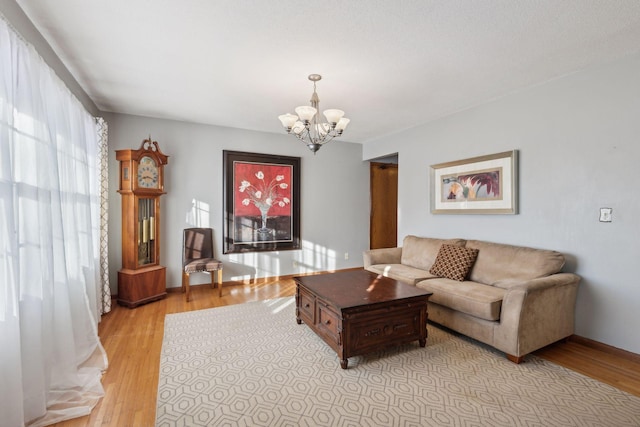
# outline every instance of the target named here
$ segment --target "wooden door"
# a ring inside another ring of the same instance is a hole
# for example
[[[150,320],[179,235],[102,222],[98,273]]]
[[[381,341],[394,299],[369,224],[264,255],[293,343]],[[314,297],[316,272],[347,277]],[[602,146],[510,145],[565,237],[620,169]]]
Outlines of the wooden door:
[[[371,196],[370,219],[370,249],[397,247],[397,204],[398,182],[398,164],[378,163],[371,162],[370,165],[370,188]]]

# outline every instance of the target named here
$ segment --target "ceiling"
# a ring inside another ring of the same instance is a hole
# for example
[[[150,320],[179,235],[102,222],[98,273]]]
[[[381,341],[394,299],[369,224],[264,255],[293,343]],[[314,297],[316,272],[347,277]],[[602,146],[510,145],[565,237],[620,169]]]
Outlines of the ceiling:
[[[16,0],[100,110],[278,133],[283,131],[277,116],[308,103],[314,85],[306,77],[313,72],[324,76],[317,86],[321,110],[334,107],[344,110],[351,121],[342,139],[361,143],[409,128],[554,78],[640,51],[640,0],[404,0],[180,0],[116,0],[104,1],[68,0]]]

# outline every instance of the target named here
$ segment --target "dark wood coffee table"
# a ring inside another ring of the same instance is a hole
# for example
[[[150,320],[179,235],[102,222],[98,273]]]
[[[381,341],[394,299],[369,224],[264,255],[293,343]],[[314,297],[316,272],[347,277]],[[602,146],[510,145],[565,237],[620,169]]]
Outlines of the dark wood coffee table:
[[[432,293],[365,270],[351,270],[341,272],[308,276],[294,277],[296,284],[296,320],[298,324],[305,323],[338,354],[342,368],[347,369],[349,357],[371,352],[387,347],[417,340],[422,348],[426,345],[427,335],[427,302]]]

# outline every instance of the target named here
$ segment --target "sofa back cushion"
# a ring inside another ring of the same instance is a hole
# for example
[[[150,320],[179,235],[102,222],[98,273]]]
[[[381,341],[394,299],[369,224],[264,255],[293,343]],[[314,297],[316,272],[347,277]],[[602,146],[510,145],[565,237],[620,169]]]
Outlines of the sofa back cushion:
[[[524,281],[547,276],[561,271],[565,261],[564,257],[561,253],[554,251],[502,244],[476,240],[470,240],[466,242],[466,247],[478,249],[478,255],[475,263],[470,273],[469,279],[476,282],[496,286],[507,289]]]
[[[460,239],[441,239],[420,237],[409,235],[404,238],[401,259],[401,263],[412,267],[422,269],[428,271],[432,266],[436,258],[442,243],[460,246],[464,246],[466,240]]]

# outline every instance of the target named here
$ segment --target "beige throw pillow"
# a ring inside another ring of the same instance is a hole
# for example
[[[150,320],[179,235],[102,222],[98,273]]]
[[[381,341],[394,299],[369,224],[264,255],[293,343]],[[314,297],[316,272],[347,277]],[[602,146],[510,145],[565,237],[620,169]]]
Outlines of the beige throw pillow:
[[[475,249],[446,244],[442,244],[440,248],[435,261],[429,272],[439,277],[443,277],[458,281],[464,281],[468,275],[477,257],[479,250]]]

